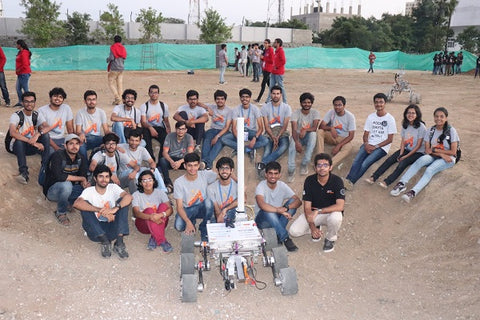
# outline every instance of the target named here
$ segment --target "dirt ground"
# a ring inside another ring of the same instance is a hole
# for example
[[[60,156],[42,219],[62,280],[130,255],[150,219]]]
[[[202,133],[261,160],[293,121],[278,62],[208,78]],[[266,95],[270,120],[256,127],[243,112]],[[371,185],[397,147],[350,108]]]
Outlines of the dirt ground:
[[[38,156],[28,158],[32,181],[26,186],[18,184],[13,176],[18,173],[15,157],[4,151],[0,152],[2,167],[0,171],[0,319],[327,319],[480,319],[480,264],[479,181],[480,153],[475,136],[480,125],[478,92],[480,81],[469,74],[451,77],[433,76],[428,72],[408,71],[405,77],[422,97],[421,107],[427,126],[433,125],[433,109],[444,105],[450,112],[449,120],[459,132],[463,152],[462,161],[454,167],[437,175],[410,205],[390,196],[389,192],[361,181],[347,195],[344,220],[334,253],[322,253],[322,243],[314,243],[306,236],[295,240],[300,250],[289,255],[289,265],[295,268],[298,276],[299,292],[293,296],[283,296],[273,283],[270,269],[257,264],[257,278],[269,285],[263,290],[241,284],[231,293],[226,292],[216,268],[205,275],[206,288],[195,303],[187,304],[180,302],[179,263],[180,234],[169,224],[166,236],[175,248],[172,254],[146,250],[147,236],[139,233],[131,222],[130,235],[125,241],[131,257],[125,261],[101,258],[98,245],[84,237],[79,212],[71,213],[72,226],[63,228],[54,219],[55,204],[45,200],[36,181],[40,160]],[[298,96],[307,90],[315,95],[315,106],[324,116],[336,94],[347,98],[347,108],[356,115],[358,129],[354,141],[359,147],[366,117],[373,111],[372,96],[378,92],[385,92],[392,86],[395,69],[367,74],[365,70],[288,70],[285,76],[286,88],[292,108],[299,108]],[[256,98],[260,86],[230,70],[226,75],[227,84],[219,87],[217,70],[199,71],[190,76],[185,72],[125,72],[123,88],[134,88],[139,94],[137,106],[147,100],[148,85],[156,83],[161,87],[161,99],[168,104],[171,112],[184,102],[187,89],[198,89],[201,101],[212,102],[214,90],[221,88],[227,92],[229,106],[239,105],[238,90],[244,87],[251,88]],[[110,115],[113,108],[105,71],[85,72],[34,72],[30,80],[31,89],[37,93],[37,108],[48,103],[48,91],[55,86],[62,86],[68,94],[66,102],[76,111],[83,106],[83,92],[87,89],[97,90],[100,106]],[[396,118],[399,129],[403,110],[408,105],[408,96],[403,94],[387,105],[387,110]],[[248,202],[252,203],[256,181],[252,165],[247,165],[247,183]],[[0,107],[0,123],[2,142],[13,109]],[[340,169],[335,168],[333,172],[345,177],[354,157],[353,152]],[[7,71],[7,82],[14,103],[14,74]],[[300,196],[304,179],[298,175],[292,186]],[[391,152],[398,148],[400,138],[396,135]],[[280,161],[286,167],[286,155]],[[377,163],[366,174],[376,169]]]

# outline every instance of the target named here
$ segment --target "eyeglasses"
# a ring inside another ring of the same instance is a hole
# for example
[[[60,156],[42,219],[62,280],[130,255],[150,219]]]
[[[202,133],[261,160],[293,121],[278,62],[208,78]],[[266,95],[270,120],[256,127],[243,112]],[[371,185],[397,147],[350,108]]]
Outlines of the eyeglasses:
[[[228,171],[232,169],[228,166],[223,166],[218,169],[221,171],[223,170]]]
[[[116,145],[118,144],[115,142],[109,142],[104,144],[107,146],[111,146]]]
[[[316,168],[326,168],[330,167],[330,164],[326,163],[318,163],[316,166]]]
[[[148,178],[140,180],[144,183],[147,182],[151,182],[154,180],[151,178]]]
[[[23,103],[26,104],[34,104],[35,102],[35,100],[23,100]]]
[[[184,127],[179,127],[181,128],[176,128],[176,130],[183,131],[188,129]]]

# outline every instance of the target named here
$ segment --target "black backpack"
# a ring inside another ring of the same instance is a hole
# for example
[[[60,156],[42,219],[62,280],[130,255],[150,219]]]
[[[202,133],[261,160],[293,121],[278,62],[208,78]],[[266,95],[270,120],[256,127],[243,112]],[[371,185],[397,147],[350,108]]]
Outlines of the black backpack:
[[[451,135],[450,131],[451,127],[449,124],[446,129],[443,130],[442,135],[439,136],[439,141],[440,139],[443,143],[443,140],[447,140],[450,146],[451,146]],[[459,162],[461,158],[461,154],[462,152],[460,148],[460,142],[458,142],[457,144],[456,157],[455,164]],[[429,139],[430,145],[435,131],[435,125],[430,128],[429,137]]]
[[[106,154],[105,156],[106,150],[104,147],[95,147],[91,152],[88,161],[88,163],[91,163],[92,161],[93,156],[98,152],[102,152],[103,158],[102,156],[102,160],[97,163],[97,165],[105,164],[106,160]],[[116,151],[115,149],[115,157],[117,168],[118,171],[120,167],[120,156],[117,149]]]
[[[10,134],[10,130],[7,130],[7,132],[5,138],[5,147],[6,151],[13,154],[14,153],[12,149],[10,149],[10,145],[13,138]],[[20,110],[15,112],[19,117],[19,122],[16,128],[17,131],[22,127],[24,123],[25,117],[23,110]],[[32,121],[34,126],[36,126],[38,118],[38,113],[37,111],[33,111],[32,116]]]
[[[164,122],[163,118],[165,117],[165,106],[163,102],[159,100],[162,111],[163,115],[162,113],[162,123]],[[148,113],[149,105],[148,101],[145,102],[146,108],[145,114],[147,114]],[[165,127],[165,124],[164,125]]]

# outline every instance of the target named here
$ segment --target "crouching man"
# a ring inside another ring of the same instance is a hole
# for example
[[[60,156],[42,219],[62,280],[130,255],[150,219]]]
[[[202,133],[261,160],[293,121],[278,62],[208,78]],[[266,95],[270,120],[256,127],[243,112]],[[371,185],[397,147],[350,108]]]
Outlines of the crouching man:
[[[77,199],[74,204],[75,208],[81,211],[82,221],[82,225],[90,240],[101,243],[101,255],[105,258],[111,257],[111,241],[116,240],[113,247],[113,251],[118,254],[121,259],[125,259],[129,256],[124,243],[123,237],[129,234],[128,217],[128,207],[132,200],[132,196],[116,184],[110,183],[112,174],[109,168],[105,165],[99,163],[92,174],[95,181],[95,186],[86,188]]]
[[[345,199],[345,191],[342,179],[335,175],[330,173],[333,167],[331,156],[324,153],[316,155],[314,159],[314,166],[315,174],[308,176],[304,183],[303,196],[305,214],[298,217],[291,225],[289,232],[292,237],[298,237],[307,234],[311,234],[312,241],[317,242],[321,239],[322,233],[319,227],[322,225],[327,227],[327,231],[323,248],[323,252],[330,252],[334,250],[334,245],[337,238],[337,234],[342,222]]]

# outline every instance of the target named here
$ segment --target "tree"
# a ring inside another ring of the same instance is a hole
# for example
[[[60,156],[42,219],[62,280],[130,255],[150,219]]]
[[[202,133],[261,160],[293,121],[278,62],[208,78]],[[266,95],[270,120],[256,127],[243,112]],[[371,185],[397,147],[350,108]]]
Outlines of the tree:
[[[107,6],[109,11],[104,11],[100,16],[100,20],[99,24],[102,29],[97,28],[94,32],[94,37],[101,42],[111,41],[115,35],[118,35],[125,39],[123,16],[120,13],[117,6],[111,3],[110,2]]]
[[[72,15],[67,15],[67,20],[64,25],[64,29],[66,30],[66,40],[68,45],[77,45],[88,44],[92,42],[88,35],[90,27],[88,23],[91,19],[89,14],[82,14],[78,12],[73,12]]]
[[[185,24],[185,20],[171,17],[166,17],[163,22],[165,23],[178,24]]]
[[[201,32],[200,36],[200,40],[206,43],[212,44],[216,44],[224,42],[232,37],[232,27],[228,27],[225,23],[225,18],[222,18],[216,10],[212,9],[206,9],[205,12],[205,18],[202,18],[198,26],[199,26]]]
[[[308,29],[308,25],[307,25],[303,22],[297,19],[290,19],[290,20],[274,24],[271,25],[271,27],[282,28],[303,29]]]
[[[245,22],[245,26],[256,27],[266,27],[267,25],[266,21],[259,21],[253,22],[249,20],[246,19]]]
[[[160,22],[161,24],[164,20],[161,12],[158,13],[158,16],[156,10],[150,7],[147,9],[141,9],[139,14],[136,19],[136,22],[141,23],[142,27],[141,28],[143,32],[143,36],[140,40],[141,43],[150,43],[161,38],[161,29]]]
[[[476,27],[472,26],[465,28],[461,33],[458,34],[456,39],[458,43],[462,46],[463,50],[466,50],[472,52],[478,52],[480,49],[480,30],[476,29]]]
[[[60,5],[49,0],[21,0],[21,4],[25,9],[25,14],[26,18],[23,22],[21,32],[33,40],[34,45],[37,47],[46,47],[56,42],[63,41],[65,34],[61,21],[57,20],[60,14],[59,10]]]

